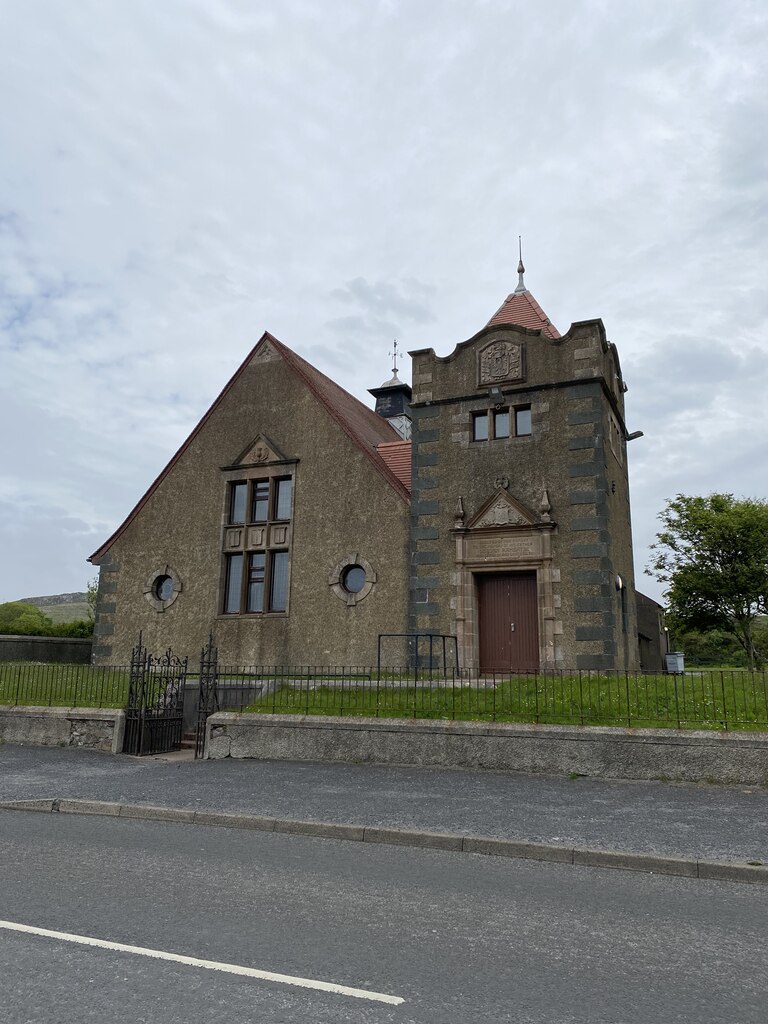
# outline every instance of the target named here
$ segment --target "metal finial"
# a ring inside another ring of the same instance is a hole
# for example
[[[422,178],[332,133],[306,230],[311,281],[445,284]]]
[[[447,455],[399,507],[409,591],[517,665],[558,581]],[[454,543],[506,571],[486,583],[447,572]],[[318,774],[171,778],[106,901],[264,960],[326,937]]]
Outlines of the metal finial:
[[[524,280],[524,275],[525,269],[522,258],[522,244],[521,237],[519,234],[519,261],[517,269],[518,277],[518,284],[515,290],[515,294],[527,291]]]

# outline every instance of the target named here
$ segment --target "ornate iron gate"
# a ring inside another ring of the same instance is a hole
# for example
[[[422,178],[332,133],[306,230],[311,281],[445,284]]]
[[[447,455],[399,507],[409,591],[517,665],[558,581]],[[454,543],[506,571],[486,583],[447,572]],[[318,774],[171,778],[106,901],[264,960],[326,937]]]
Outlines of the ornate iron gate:
[[[205,751],[206,722],[209,716],[219,709],[218,688],[218,651],[210,634],[208,642],[201,652],[197,712],[197,724],[195,754],[195,758],[202,758]]]
[[[184,687],[187,674],[187,659],[179,659],[173,655],[170,648],[160,657],[153,656],[144,648],[141,633],[138,643],[132,652],[123,752],[135,755],[155,754],[180,749],[183,724]]]

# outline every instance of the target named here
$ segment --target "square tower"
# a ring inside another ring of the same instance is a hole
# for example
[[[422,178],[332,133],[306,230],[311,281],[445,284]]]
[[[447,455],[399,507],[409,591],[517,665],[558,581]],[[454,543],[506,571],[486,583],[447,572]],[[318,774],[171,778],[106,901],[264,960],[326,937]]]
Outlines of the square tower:
[[[457,635],[461,665],[484,672],[575,670],[634,670],[638,667],[634,580],[624,412],[624,385],[617,352],[599,319],[576,323],[562,337],[524,285],[522,261],[518,286],[483,329],[442,358],[431,349],[413,351],[411,559],[409,627],[412,632]]]

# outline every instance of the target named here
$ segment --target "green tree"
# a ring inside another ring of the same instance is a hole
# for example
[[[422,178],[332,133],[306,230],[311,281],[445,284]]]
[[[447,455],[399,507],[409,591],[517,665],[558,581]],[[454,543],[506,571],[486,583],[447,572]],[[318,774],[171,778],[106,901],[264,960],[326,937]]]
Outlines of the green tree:
[[[746,652],[732,633],[719,628],[704,630],[688,628],[678,622],[670,612],[664,620],[669,624],[671,649],[685,652],[686,665],[702,667],[718,666],[723,667],[745,667],[747,663]],[[755,639],[755,645],[759,650],[759,645]],[[755,637],[757,634],[757,626],[755,626]]]
[[[26,635],[44,632],[46,628],[52,626],[52,620],[35,606],[24,602],[7,602],[0,605],[0,633]]]
[[[760,662],[764,664],[768,659],[768,616],[762,615],[756,621],[754,625],[753,633],[755,648]]]
[[[98,590],[99,576],[97,575],[87,582],[86,600],[88,605],[88,619],[94,622],[95,618],[96,606],[98,594]]]
[[[720,628],[733,635],[744,650],[750,668],[760,662],[760,651],[755,641],[755,623],[768,609],[768,502],[752,499],[736,499],[732,494],[712,494],[706,497],[677,495],[658,516],[664,528],[657,535],[649,570],[661,581],[668,584],[667,596],[670,611],[683,626],[704,631]]]

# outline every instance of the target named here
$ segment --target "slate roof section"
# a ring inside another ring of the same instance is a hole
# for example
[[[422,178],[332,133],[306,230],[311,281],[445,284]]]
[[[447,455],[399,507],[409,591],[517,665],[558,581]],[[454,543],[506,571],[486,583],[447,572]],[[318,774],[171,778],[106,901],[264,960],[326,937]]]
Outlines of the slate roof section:
[[[268,332],[264,332],[258,343],[249,353],[177,452],[139,500],[124,521],[104,543],[88,559],[89,563],[100,559],[131,524],[165,478],[179,461],[201,431],[211,416],[243,373],[260,347],[269,342],[292,369],[304,382],[333,419],[370,460],[376,469],[405,502],[410,502],[410,491],[398,474],[393,471],[378,450],[379,444],[401,440],[398,434],[389,423],[303,359]]]
[[[546,315],[537,301],[528,290],[512,292],[491,319],[486,326],[515,325],[538,330],[554,341],[562,336]]]
[[[386,442],[379,444],[378,451],[391,470],[403,484],[410,494],[412,481],[412,443],[409,441]]]

